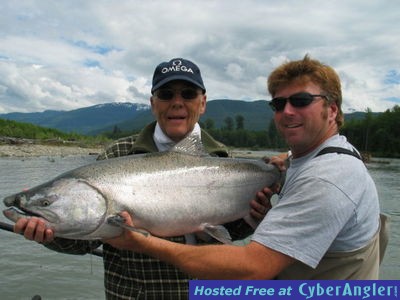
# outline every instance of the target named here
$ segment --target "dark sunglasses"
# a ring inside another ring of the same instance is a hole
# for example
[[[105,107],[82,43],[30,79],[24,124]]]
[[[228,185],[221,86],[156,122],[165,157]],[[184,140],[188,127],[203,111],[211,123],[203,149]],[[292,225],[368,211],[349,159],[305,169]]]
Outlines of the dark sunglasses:
[[[198,90],[193,88],[185,88],[181,90],[165,89],[160,89],[155,92],[155,96],[159,99],[163,101],[168,101],[173,99],[176,93],[180,93],[180,96],[185,100],[192,100],[196,98],[199,94]]]
[[[326,95],[312,94],[305,92],[301,92],[292,95],[288,97],[281,97],[273,98],[269,103],[269,104],[273,111],[278,112],[283,111],[288,100],[293,107],[300,108],[308,106],[314,99],[316,97],[320,97],[324,98],[328,101],[328,97]]]

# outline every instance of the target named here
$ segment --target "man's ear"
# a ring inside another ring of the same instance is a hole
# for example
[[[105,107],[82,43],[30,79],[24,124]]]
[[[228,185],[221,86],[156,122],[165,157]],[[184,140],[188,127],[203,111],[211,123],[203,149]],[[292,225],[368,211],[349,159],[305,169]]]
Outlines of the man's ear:
[[[204,94],[202,98],[201,103],[200,115],[204,114],[206,110],[206,102],[207,96]]]

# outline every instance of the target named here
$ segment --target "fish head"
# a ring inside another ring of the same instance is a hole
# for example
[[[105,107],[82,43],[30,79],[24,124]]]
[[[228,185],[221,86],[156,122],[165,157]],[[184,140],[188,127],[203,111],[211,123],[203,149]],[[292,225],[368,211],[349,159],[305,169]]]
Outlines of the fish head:
[[[36,216],[44,219],[48,227],[54,230],[55,236],[70,238],[81,238],[96,230],[99,226],[105,222],[105,217],[107,210],[107,201],[99,191],[88,182],[84,180],[75,178],[60,178],[34,188],[9,196],[4,199],[5,206],[13,208],[3,211],[6,217],[15,222],[22,217]]]

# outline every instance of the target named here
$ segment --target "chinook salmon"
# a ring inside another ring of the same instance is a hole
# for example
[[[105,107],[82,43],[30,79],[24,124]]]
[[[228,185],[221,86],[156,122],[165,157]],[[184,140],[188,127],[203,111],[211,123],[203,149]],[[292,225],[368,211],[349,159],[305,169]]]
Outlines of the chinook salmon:
[[[256,193],[265,187],[280,181],[281,175],[279,170],[274,166],[255,159],[223,158],[200,155],[199,146],[192,146],[199,141],[185,139],[169,152],[134,155],[99,161],[69,171],[46,183],[5,198],[3,203],[9,208],[3,211],[5,216],[15,222],[21,217],[37,216],[46,220],[48,227],[53,229],[56,236],[65,238],[90,240],[111,238],[121,234],[123,225],[118,215],[121,211],[128,211],[134,218],[136,227],[156,236],[163,237],[177,236],[200,231],[204,231],[222,242],[228,242],[227,232],[219,225],[249,216],[250,208],[249,203]]]

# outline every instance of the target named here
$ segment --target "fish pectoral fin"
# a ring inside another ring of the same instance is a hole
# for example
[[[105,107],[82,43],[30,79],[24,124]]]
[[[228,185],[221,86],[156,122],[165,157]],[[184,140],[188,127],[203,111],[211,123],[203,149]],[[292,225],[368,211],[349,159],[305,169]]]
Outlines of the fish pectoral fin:
[[[132,226],[125,224],[125,219],[119,215],[115,215],[107,218],[107,224],[108,224],[119,227],[135,232],[137,232],[147,237],[148,236],[151,234],[148,231]]]
[[[202,228],[203,226],[203,231],[215,239],[225,244],[232,244],[232,239],[227,229],[221,225],[202,224]]]
[[[257,222],[251,215],[248,215],[244,217],[243,218],[247,224],[253,228],[254,231],[256,229],[258,225],[261,221]]]

